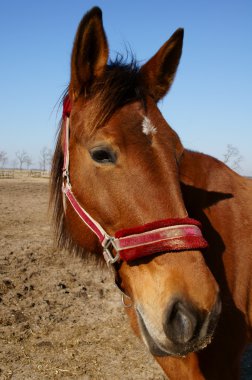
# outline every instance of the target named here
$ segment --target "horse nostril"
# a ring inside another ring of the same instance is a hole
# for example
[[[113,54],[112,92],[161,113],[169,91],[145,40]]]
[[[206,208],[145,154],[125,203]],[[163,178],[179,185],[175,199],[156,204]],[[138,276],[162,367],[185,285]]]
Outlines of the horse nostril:
[[[180,344],[184,344],[191,340],[194,335],[197,325],[197,316],[195,311],[184,302],[176,300],[169,308],[166,315],[166,319],[164,323],[164,330],[168,338],[174,343]]]

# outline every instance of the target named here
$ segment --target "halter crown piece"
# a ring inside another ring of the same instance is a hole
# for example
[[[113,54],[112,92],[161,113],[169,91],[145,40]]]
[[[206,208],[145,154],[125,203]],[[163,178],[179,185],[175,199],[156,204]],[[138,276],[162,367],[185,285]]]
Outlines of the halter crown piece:
[[[85,224],[98,238],[103,248],[103,254],[107,264],[113,264],[120,260],[130,261],[149,256],[156,253],[163,253],[167,252],[196,250],[206,248],[208,245],[201,232],[201,226],[199,222],[190,218],[181,218],[160,220],[137,227],[117,231],[113,237],[107,234],[100,224],[92,218],[84,208],[80,204],[72,192],[69,174],[69,131],[71,107],[71,102],[67,94],[63,103],[63,110],[64,132],[65,136],[64,143],[64,158],[62,191],[80,218]]]

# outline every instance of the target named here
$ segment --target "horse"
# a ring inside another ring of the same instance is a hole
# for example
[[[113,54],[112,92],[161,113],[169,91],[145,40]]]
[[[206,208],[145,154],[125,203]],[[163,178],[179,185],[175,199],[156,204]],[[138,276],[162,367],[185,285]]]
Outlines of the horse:
[[[181,56],[183,41],[183,29],[177,29],[152,58],[140,67],[134,59],[130,61],[118,56],[113,60],[109,59],[109,48],[103,25],[101,9],[94,7],[81,19],[72,49],[70,82],[63,99],[63,113],[54,154],[51,175],[51,198],[58,246],[80,254],[83,258],[96,257],[97,262],[105,262],[113,271],[116,283],[129,307],[125,308],[135,334],[142,340],[170,380],[238,379],[240,356],[252,337],[252,183],[212,157],[185,149],[175,131],[168,125],[157,106],[158,101],[164,97],[172,85]]]

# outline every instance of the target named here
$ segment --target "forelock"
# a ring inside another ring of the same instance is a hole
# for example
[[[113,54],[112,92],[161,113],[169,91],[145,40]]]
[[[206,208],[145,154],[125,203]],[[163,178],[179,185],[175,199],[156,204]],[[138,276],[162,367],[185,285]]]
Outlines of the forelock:
[[[122,61],[121,56],[114,61],[110,61],[102,77],[93,84],[89,97],[88,108],[88,119],[86,125],[86,127],[91,133],[100,128],[110,119],[115,112],[126,104],[128,104],[134,101],[141,101],[145,106],[146,98],[146,90],[143,85],[141,80],[141,76],[138,65],[133,58],[129,64]]]

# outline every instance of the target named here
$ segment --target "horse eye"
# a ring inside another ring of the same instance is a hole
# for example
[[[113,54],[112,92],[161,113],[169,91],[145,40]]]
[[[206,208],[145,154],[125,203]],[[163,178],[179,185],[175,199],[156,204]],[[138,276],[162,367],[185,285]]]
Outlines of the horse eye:
[[[95,147],[97,148],[93,148],[90,152],[91,158],[96,162],[102,164],[113,163],[113,165],[116,161],[116,155],[113,151],[108,148],[104,147]]]

